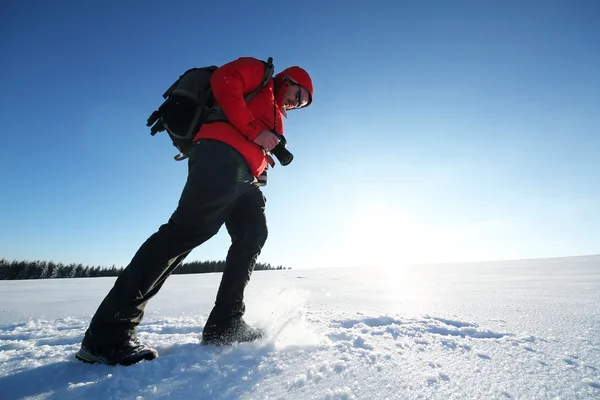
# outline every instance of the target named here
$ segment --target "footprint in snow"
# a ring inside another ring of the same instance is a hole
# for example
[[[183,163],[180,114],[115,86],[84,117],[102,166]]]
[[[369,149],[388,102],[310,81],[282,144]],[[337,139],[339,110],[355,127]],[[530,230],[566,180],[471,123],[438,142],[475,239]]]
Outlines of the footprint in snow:
[[[353,342],[353,344],[355,348],[359,348],[367,350],[373,350],[374,348],[374,346],[364,340],[365,339],[361,337],[357,337]]]
[[[446,374],[441,372],[436,375],[434,375],[427,377],[426,381],[428,385],[433,385],[439,383],[441,382],[439,381],[446,381],[446,382],[450,381],[450,377]]]
[[[589,386],[594,387],[592,388],[599,389],[600,391],[600,383],[596,382],[588,382]]]
[[[441,322],[447,325],[457,327],[455,328],[472,327],[476,327],[476,325],[475,324],[461,321],[446,319],[443,318],[429,317],[430,318],[437,321]]]

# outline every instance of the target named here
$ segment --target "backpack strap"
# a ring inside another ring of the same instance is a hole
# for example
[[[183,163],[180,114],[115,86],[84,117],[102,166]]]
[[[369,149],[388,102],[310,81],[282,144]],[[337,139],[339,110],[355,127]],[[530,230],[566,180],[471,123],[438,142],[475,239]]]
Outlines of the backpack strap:
[[[259,87],[258,87],[252,92],[245,97],[245,101],[248,102],[263,88],[268,84],[274,73],[274,70],[273,61],[272,57],[269,57],[267,61],[266,63],[265,61],[265,72],[264,76],[263,81]]]
[[[274,73],[274,69],[273,60],[270,56],[267,61],[262,63],[266,64],[265,65],[265,71],[263,80],[261,84],[255,89],[245,97],[245,102],[247,103],[263,88],[269,83]],[[211,109],[207,110],[203,123],[218,122],[226,122],[228,121],[222,109],[219,105],[214,105]]]

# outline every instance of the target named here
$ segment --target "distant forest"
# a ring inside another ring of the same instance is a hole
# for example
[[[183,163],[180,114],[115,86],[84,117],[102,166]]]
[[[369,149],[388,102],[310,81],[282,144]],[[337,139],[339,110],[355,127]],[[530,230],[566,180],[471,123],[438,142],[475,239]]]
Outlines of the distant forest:
[[[50,261],[9,261],[4,258],[0,260],[0,280],[50,279],[63,278],[97,277],[118,276],[124,268],[122,267],[118,268],[114,266],[109,267],[93,266],[72,263],[67,265]],[[223,272],[225,265],[225,261],[192,261],[194,262],[184,263],[175,270],[174,274],[188,274],[218,272]],[[254,270],[284,270],[288,268],[280,266],[273,267],[269,264],[257,263]]]

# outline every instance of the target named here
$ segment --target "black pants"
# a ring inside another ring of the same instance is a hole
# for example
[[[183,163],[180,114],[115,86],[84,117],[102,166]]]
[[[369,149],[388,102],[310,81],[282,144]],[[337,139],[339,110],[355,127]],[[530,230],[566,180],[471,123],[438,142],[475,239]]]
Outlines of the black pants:
[[[142,320],[146,304],[160,289],[166,280],[192,250],[215,235],[224,223],[232,239],[211,319],[228,318],[244,315],[243,293],[267,237],[267,228],[265,214],[265,200],[241,154],[226,144],[213,140],[201,140],[193,146],[189,160],[188,178],[177,207],[168,221],[143,243],[129,264],[122,272],[94,315],[86,335],[95,345],[104,345],[119,342],[135,335],[136,328]]]

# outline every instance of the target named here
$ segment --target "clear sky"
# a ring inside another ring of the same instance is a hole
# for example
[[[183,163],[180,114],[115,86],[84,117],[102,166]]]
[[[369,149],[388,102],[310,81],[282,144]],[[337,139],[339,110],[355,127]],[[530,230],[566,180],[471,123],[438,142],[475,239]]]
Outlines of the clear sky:
[[[0,257],[125,266],[143,241],[168,219],[175,207],[186,178],[187,164],[171,159],[176,152],[166,135],[151,137],[144,121],[161,102],[161,94],[182,72],[191,67],[222,64],[242,56],[273,57],[277,72],[291,65],[301,65],[311,74],[316,91],[311,108],[291,112],[284,125],[289,149],[296,157],[291,165],[271,170],[266,191],[270,236],[259,260],[292,268],[543,257],[600,253],[600,3],[593,1],[315,1],[287,2],[113,1],[10,1],[2,4],[0,31],[2,97],[0,147]],[[188,260],[224,259],[230,239],[225,230],[193,252]]]

